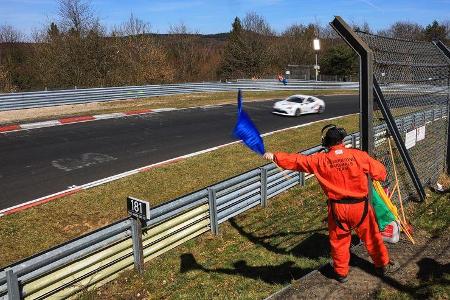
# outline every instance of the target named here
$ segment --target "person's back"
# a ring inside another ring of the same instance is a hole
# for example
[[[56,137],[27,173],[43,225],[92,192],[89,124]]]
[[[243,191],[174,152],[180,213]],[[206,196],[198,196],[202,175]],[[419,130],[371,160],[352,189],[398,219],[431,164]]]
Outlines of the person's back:
[[[328,153],[320,153],[313,155],[300,157],[300,153],[298,157],[287,157],[293,154],[275,153],[275,162],[282,165],[285,169],[292,169],[315,174],[328,199],[340,199],[348,197],[359,198],[367,196],[368,192],[368,185],[367,174],[371,175],[375,180],[384,180],[386,175],[385,169],[383,165],[369,156],[367,153],[356,149],[346,148],[342,143],[329,148]],[[295,159],[290,163],[287,161]]]
[[[328,207],[328,227],[333,265],[338,281],[343,282],[347,281],[347,277],[349,270],[351,232],[353,229],[363,241],[378,271],[384,273],[395,270],[398,266],[390,261],[388,253],[378,228],[372,207],[368,204],[368,174],[375,180],[384,181],[387,177],[385,166],[371,157],[365,152],[355,149],[346,149],[343,143],[346,134],[345,129],[329,124],[322,129],[322,144],[329,152],[310,155],[304,155],[296,153],[275,152],[275,153],[266,152],[263,157],[273,161],[282,168],[315,174],[318,181],[327,197]]]

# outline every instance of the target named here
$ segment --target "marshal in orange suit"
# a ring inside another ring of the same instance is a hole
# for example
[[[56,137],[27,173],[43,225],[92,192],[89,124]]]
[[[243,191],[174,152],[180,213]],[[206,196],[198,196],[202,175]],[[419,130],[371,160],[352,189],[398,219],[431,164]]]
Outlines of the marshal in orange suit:
[[[369,156],[366,152],[356,149],[348,149],[342,144],[346,134],[346,130],[330,123],[322,129],[322,144],[328,151],[310,155],[295,154],[279,152],[272,153],[267,152],[263,155],[267,160],[272,160],[281,168],[314,174],[322,188],[328,200],[328,226],[331,251],[336,278],[341,283],[346,282],[349,271],[351,231],[354,230],[364,244],[379,274],[384,275],[398,269],[398,264],[390,260],[375,218],[373,210],[368,200],[368,175],[379,181],[384,181],[386,177],[386,170],[383,164]]]

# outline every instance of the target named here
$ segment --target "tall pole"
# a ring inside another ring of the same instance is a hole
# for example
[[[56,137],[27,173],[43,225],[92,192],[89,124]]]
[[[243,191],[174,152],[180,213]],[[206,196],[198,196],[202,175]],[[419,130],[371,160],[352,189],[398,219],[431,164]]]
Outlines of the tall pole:
[[[315,57],[315,81],[318,81],[318,54],[316,50]]]
[[[450,174],[450,120],[449,122],[450,110],[449,108],[450,104],[450,79],[449,79],[448,78],[447,83],[448,87],[447,100],[447,145],[446,164],[446,168],[447,174]],[[437,46],[446,57],[450,59],[450,50],[440,41],[434,41],[433,43]],[[449,77],[450,78],[450,72],[450,68],[448,69],[449,75]]]
[[[315,80],[318,81],[318,72],[319,68],[318,63],[318,52],[320,49],[320,42],[319,38],[315,38],[313,41],[313,48],[315,52],[315,63],[314,67],[315,71]]]
[[[357,52],[360,58],[360,72],[359,76],[360,88],[359,92],[360,104],[360,140],[361,150],[368,152],[370,156],[373,155],[374,142],[373,129],[373,52],[369,47],[351,28],[341,17],[337,16],[330,24],[347,43],[351,47]]]

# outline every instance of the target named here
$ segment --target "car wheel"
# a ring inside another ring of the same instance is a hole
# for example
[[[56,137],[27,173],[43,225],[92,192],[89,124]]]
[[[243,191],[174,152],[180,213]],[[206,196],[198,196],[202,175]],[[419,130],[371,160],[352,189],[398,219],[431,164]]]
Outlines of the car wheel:
[[[324,106],[320,106],[318,110],[318,113],[323,113],[325,111],[325,107]]]
[[[301,109],[299,108],[297,108],[295,112],[295,116],[300,116],[301,114]]]

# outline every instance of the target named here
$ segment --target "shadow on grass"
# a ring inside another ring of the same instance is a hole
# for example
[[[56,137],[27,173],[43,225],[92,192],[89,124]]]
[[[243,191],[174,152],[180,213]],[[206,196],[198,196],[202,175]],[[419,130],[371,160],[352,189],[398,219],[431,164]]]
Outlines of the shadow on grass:
[[[228,275],[236,275],[263,281],[270,284],[286,284],[305,275],[313,270],[309,268],[302,268],[296,267],[294,261],[288,261],[278,265],[272,266],[249,266],[246,261],[242,260],[237,261],[233,264],[233,268],[216,268],[212,269],[206,268],[199,264],[191,253],[186,253],[181,255],[181,263],[180,272],[183,273],[195,270],[199,270],[208,273],[220,273]]]
[[[447,286],[450,284],[450,280],[446,279],[445,276],[450,274],[450,264],[441,264],[429,257],[425,257],[420,260],[417,263],[419,270],[416,277],[420,280],[419,285],[404,284],[389,276],[380,277],[382,281],[399,292],[407,294],[414,299],[427,299],[434,298],[433,291],[437,286]],[[357,267],[369,274],[379,277],[376,273],[373,264],[366,260],[356,255],[352,254],[351,256],[350,265]],[[325,276],[332,279],[332,269],[330,265],[330,268],[324,268],[320,272]]]
[[[450,275],[450,263],[445,264],[441,264],[437,262],[431,258],[426,257],[417,262],[417,264],[419,267],[419,271],[416,277],[425,282],[434,280],[438,280],[442,279],[446,284],[450,284],[450,280],[443,278],[445,274]]]
[[[297,232],[279,233],[262,236],[257,236],[247,231],[241,226],[236,223],[235,219],[230,219],[229,221],[232,227],[236,229],[239,233],[253,243],[259,245],[276,254],[289,255],[293,255],[297,257],[306,257],[312,259],[317,259],[323,257],[328,257],[330,249],[328,238],[328,235],[321,233],[327,230],[327,228],[322,228]],[[280,247],[271,243],[266,241],[266,240],[279,237],[300,235],[304,235],[307,234],[311,234],[310,236],[291,249],[289,250],[284,247]]]
[[[273,253],[283,255],[293,255],[296,257],[302,257],[312,259],[318,259],[324,257],[328,257],[329,249],[328,235],[320,233],[328,229],[322,228],[299,232],[278,233],[264,236],[257,236],[244,230],[243,226],[238,225],[234,219],[229,220],[232,227],[236,229],[239,233],[253,243],[261,246]],[[248,265],[245,260],[239,260],[233,263],[233,268],[221,268],[209,269],[199,264],[191,253],[186,253],[181,255],[181,262],[180,273],[198,270],[205,272],[213,272],[225,274],[242,276],[263,281],[270,284],[287,284],[292,281],[300,278],[314,270],[311,268],[303,268],[297,267],[294,261],[288,261],[278,265],[252,266]],[[267,240],[285,237],[303,235],[310,234],[309,236],[294,247],[290,249],[271,244]]]

